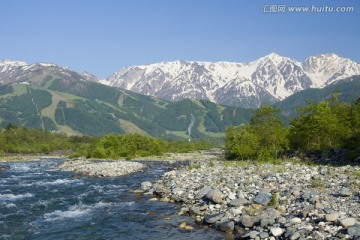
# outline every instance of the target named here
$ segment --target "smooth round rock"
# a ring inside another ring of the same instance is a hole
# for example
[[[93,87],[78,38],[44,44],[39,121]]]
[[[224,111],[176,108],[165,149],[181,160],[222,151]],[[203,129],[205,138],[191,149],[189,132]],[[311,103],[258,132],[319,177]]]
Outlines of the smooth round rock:
[[[334,213],[326,214],[325,216],[325,220],[328,222],[332,222],[336,221],[339,217],[339,213],[335,212]]]
[[[347,228],[356,224],[356,219],[354,218],[343,218],[345,219],[341,219],[339,222],[342,227]]]

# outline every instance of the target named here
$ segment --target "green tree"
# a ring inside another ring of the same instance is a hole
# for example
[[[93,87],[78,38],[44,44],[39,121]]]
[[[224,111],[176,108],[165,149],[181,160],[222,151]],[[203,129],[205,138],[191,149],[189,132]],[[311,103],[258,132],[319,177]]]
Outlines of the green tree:
[[[280,120],[276,115],[279,114],[279,110],[270,106],[264,106],[259,108],[251,119],[250,123],[250,127],[253,131],[255,135],[259,138],[259,144],[263,152],[264,151],[268,151],[269,155],[275,158],[277,158],[279,152],[285,148],[287,144],[286,131],[283,126],[282,122]]]
[[[243,160],[248,159],[253,159],[256,157],[259,146],[259,139],[248,125],[241,125],[237,127],[232,126],[227,128],[226,129],[225,149],[227,150],[227,158],[238,158]]]
[[[298,109],[298,116],[294,119],[291,122],[289,137],[290,143],[293,149],[306,150],[318,150],[339,147],[340,143],[339,139],[339,135],[341,135],[339,125],[339,120],[337,116],[330,106],[328,101],[322,101],[316,104],[309,103],[307,106]]]
[[[350,146],[352,148],[360,148],[360,99],[359,97],[352,106],[351,109],[351,127],[352,135],[349,140]]]
[[[259,108],[251,119],[250,124],[236,127],[228,127],[226,130],[225,148],[227,151],[229,158],[252,159],[258,158],[262,161],[267,161],[278,157],[279,152],[287,148],[287,132],[282,123],[276,115],[280,112],[276,109],[269,106],[264,106]]]

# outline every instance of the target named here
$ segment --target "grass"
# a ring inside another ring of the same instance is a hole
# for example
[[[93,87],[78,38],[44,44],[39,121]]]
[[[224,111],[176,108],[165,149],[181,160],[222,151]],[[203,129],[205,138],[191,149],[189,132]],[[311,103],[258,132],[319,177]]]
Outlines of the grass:
[[[272,194],[272,199],[271,200],[268,204],[268,206],[275,206],[277,204],[278,200],[278,195],[275,193]]]
[[[205,114],[202,114],[201,117],[201,119],[198,118],[199,124],[197,128],[199,132],[200,132],[210,137],[215,138],[225,138],[225,132],[217,132],[219,133],[210,132],[206,131],[205,122],[205,117],[204,119]]]
[[[122,129],[127,133],[138,133],[146,136],[150,136],[149,135],[146,131],[143,130],[133,123],[132,122],[121,119],[119,119],[119,122]]]
[[[349,183],[349,187],[352,192],[354,193],[358,192],[360,195],[360,181],[350,181]]]
[[[355,170],[352,172],[355,177],[360,178],[360,170]]]
[[[190,162],[190,164],[188,166],[188,170],[190,171],[194,169],[198,169],[201,168],[201,164],[200,163],[196,163]]]
[[[318,179],[312,179],[310,182],[310,187],[313,188],[322,188],[324,187],[324,183],[322,179],[320,178],[316,178]]]

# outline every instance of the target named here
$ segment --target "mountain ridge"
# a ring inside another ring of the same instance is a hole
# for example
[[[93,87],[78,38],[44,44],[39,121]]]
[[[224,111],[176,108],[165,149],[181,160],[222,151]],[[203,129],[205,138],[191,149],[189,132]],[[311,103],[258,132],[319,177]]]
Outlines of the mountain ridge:
[[[169,62],[163,62],[144,65],[124,67],[100,82],[107,85],[121,88],[170,101],[176,101],[187,98],[204,99],[223,105],[256,108],[263,104],[272,104],[300,91],[311,88],[322,88],[339,80],[356,75],[360,75],[360,64],[346,58],[342,58],[334,54],[320,54],[309,57],[302,62],[286,57],[279,56],[275,52],[254,61],[244,63],[228,62],[185,61],[181,60]]]
[[[136,93],[132,91],[108,86],[98,83],[90,73],[81,74],[54,64],[41,63],[35,64],[27,64],[23,62],[3,61],[0,65],[0,121],[0,127],[4,128],[10,123],[24,127],[44,129],[72,134],[82,134],[100,136],[112,133],[140,133],[146,135],[171,139],[212,139],[221,140],[224,136],[225,126],[243,124],[249,122],[254,109],[246,109],[221,105],[206,100],[184,99],[177,102],[172,102]],[[360,87],[360,80],[358,76],[351,84],[341,80],[323,88],[327,92],[315,94],[327,97],[334,90],[338,88],[339,83],[344,83],[340,90],[345,97],[348,92],[352,92],[352,98],[347,100],[351,100],[359,97]],[[297,100],[292,102],[285,103],[282,112],[286,114],[297,104]],[[209,71],[197,63],[191,66],[198,68],[198,73]],[[301,97],[302,92],[298,92],[297,98]],[[264,92],[268,97],[272,97],[269,93]],[[304,93],[307,97],[312,95],[308,93]],[[180,66],[185,62],[178,62]],[[333,86],[329,91],[328,86]],[[180,80],[179,87],[182,88]]]

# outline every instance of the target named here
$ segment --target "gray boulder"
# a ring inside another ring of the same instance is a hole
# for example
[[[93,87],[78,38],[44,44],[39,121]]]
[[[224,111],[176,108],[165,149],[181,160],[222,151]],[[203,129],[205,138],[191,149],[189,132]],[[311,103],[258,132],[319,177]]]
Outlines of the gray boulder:
[[[233,221],[226,221],[228,222],[224,222],[220,223],[219,228],[221,231],[228,232],[232,232],[234,229],[235,225]]]
[[[229,203],[230,206],[232,206],[236,207],[245,205],[248,201],[246,199],[242,198],[236,198],[238,199],[231,200]]]
[[[152,183],[148,181],[144,181],[146,182],[142,182],[141,185],[141,189],[146,190],[150,189],[152,187]]]
[[[360,237],[360,224],[358,224],[353,226],[352,226],[348,228],[348,234],[356,237]]]
[[[204,220],[205,220],[206,223],[211,224],[218,222],[224,215],[225,214],[222,213],[218,214],[214,214],[206,216]]]
[[[206,186],[204,187],[195,195],[195,199],[200,199],[204,197],[209,191],[213,190],[214,189],[210,186]]]
[[[347,197],[352,195],[352,193],[350,189],[348,188],[342,188],[340,192],[340,195],[344,197]]]
[[[254,221],[253,217],[252,217],[248,215],[243,215],[241,221],[242,225],[245,227],[249,228],[253,227],[254,223]]]
[[[271,201],[272,197],[270,194],[260,192],[260,194],[259,192],[253,201],[258,204],[262,205],[266,205]]]
[[[209,191],[206,195],[206,198],[216,203],[222,203],[223,199],[223,195],[222,192],[217,189]]]

